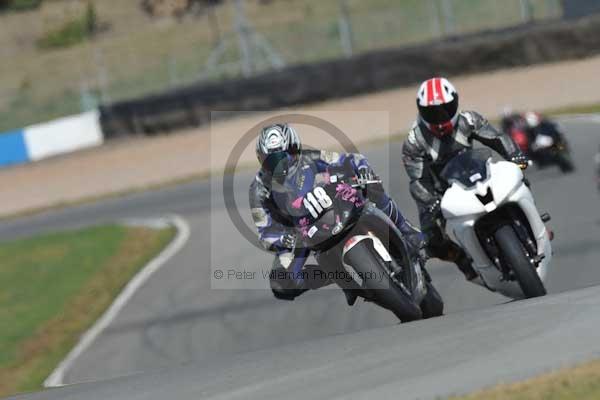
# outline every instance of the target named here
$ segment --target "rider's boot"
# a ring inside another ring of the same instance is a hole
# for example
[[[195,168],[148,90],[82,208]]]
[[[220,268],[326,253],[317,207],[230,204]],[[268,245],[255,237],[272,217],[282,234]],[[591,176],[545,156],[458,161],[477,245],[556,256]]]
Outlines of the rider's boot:
[[[424,261],[421,250],[425,248],[426,244],[426,236],[419,229],[415,227],[401,214],[397,205],[393,199],[387,197],[387,204],[379,208],[385,212],[407,241],[409,251],[413,256],[417,257],[422,261]]]
[[[473,281],[479,277],[479,275],[472,265],[472,261],[470,257],[464,252],[464,250],[457,245],[453,243],[451,243],[448,253],[448,261],[451,261],[455,263],[460,271],[464,274],[465,278],[469,281]]]
[[[421,231],[410,224],[406,219],[402,219],[402,221],[396,225],[400,231],[407,240],[408,248],[412,255],[420,260],[423,265],[428,257],[425,250],[426,244],[427,244],[426,237]]]
[[[344,294],[346,298],[347,303],[349,306],[353,306],[355,303],[358,297],[357,291],[353,289],[343,289]]]
[[[479,275],[472,265],[472,260],[464,253],[457,259],[456,259],[455,263],[468,281],[472,281],[480,277]]]

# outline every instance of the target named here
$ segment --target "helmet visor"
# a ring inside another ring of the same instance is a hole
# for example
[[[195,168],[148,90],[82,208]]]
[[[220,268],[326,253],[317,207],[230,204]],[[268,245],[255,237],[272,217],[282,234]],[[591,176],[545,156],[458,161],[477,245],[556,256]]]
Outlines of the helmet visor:
[[[458,100],[456,96],[451,102],[443,104],[437,105],[423,106],[419,105],[419,110],[420,114],[424,121],[430,124],[440,125],[448,122],[452,120],[456,114],[458,110]]]
[[[296,160],[296,157],[284,151],[280,151],[268,155],[263,163],[263,169],[269,173],[274,177],[282,177],[286,175],[294,164]]]

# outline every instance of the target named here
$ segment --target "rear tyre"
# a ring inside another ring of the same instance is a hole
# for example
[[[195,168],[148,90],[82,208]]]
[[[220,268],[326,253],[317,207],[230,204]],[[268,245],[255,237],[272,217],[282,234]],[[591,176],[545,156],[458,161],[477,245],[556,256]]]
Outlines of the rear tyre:
[[[429,282],[427,282],[427,294],[420,304],[420,306],[424,319],[435,317],[443,315],[444,304],[441,296],[434,286]]]
[[[496,231],[495,238],[498,246],[504,258],[508,263],[513,271],[522,290],[526,298],[540,297],[546,295],[546,290],[536,270],[530,261],[519,239],[511,226],[505,225]]]
[[[407,322],[422,319],[422,314],[421,310],[412,300],[406,292],[392,281],[387,272],[385,262],[374,249],[370,240],[363,240],[357,244],[349,251],[344,256],[346,264],[351,265],[358,274],[363,277],[377,277],[363,280],[362,288],[367,291],[366,297],[382,307],[391,311],[399,318],[401,322]]]

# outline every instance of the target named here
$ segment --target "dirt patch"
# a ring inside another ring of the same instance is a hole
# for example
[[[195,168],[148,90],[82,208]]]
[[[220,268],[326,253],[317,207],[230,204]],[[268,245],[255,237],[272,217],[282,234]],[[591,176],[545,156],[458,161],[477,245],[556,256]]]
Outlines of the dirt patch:
[[[131,188],[156,184],[224,167],[226,158],[232,147],[251,126],[262,118],[272,114],[264,113],[259,116],[255,114],[216,123],[209,127],[188,130],[175,135],[117,141],[96,149],[28,165],[0,170],[0,185],[3,189],[0,215],[7,215],[27,210],[125,190]],[[574,105],[600,102],[600,92],[596,87],[597,73],[600,69],[600,56],[583,60],[555,63],[523,68],[518,68],[456,78],[450,76],[461,93],[462,109],[476,109],[491,118],[497,116],[505,105],[509,105],[516,109],[548,109]],[[415,115],[414,97],[416,86],[312,105],[299,110],[331,119],[356,143],[377,139],[383,140],[391,134],[407,131]],[[301,132],[304,142],[316,148],[334,144],[317,131],[304,128]],[[389,112],[389,131],[381,131],[381,114],[375,111]],[[250,145],[242,157],[242,162],[254,159]],[[357,111],[372,111],[372,120]],[[211,142],[211,135],[220,140]]]

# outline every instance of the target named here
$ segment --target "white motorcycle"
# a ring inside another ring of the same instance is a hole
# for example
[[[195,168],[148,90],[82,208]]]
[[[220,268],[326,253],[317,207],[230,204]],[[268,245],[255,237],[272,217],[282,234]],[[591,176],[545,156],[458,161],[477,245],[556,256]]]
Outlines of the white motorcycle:
[[[441,207],[445,222],[445,233],[464,249],[473,261],[473,266],[479,274],[483,285],[489,289],[515,299],[538,297],[546,294],[545,283],[552,254],[550,233],[545,224],[550,218],[548,214],[540,215],[537,209],[531,192],[526,184],[522,171],[516,164],[505,161],[493,162],[490,149],[469,149],[459,153],[449,161],[440,174],[440,178],[449,185],[442,198]]]

